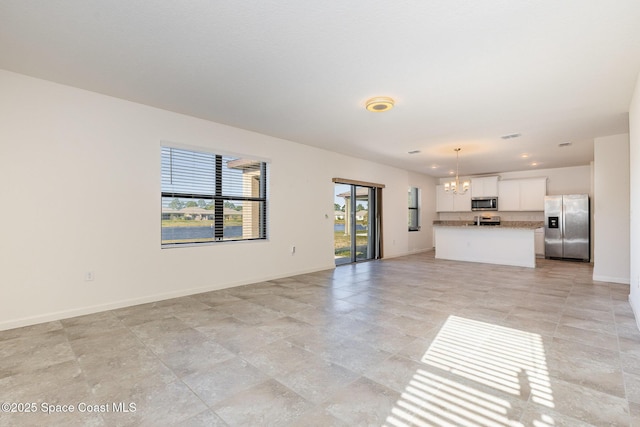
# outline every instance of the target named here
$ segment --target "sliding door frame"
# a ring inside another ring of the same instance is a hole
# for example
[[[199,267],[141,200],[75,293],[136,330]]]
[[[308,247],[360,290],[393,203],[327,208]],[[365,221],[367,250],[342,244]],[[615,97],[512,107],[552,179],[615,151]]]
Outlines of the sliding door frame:
[[[351,263],[360,262],[383,258],[383,232],[382,209],[382,190],[386,185],[381,184],[342,178],[332,178],[333,184],[341,184],[350,185],[351,197],[353,207],[349,213],[351,217],[349,222],[351,228],[350,233],[352,237],[351,246]],[[356,212],[355,208],[356,194],[356,187],[365,187],[374,190],[369,192],[369,208],[369,212],[373,206],[374,214],[374,218],[369,217],[369,224],[373,225],[369,231],[368,245],[373,247],[369,248],[372,256],[364,260],[357,260],[355,244],[356,245],[355,231],[356,225]]]

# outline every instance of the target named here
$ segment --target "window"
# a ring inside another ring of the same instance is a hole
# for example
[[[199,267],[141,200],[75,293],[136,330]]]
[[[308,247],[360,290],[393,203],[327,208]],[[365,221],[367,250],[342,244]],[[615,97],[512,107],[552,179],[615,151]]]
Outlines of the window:
[[[415,187],[409,187],[408,194],[408,231],[420,231],[419,216],[419,189]]]
[[[242,157],[235,157],[163,146],[161,150],[161,174],[162,178],[161,191],[162,206],[161,223],[161,240],[163,246],[191,243],[201,243],[242,240],[267,239],[266,218],[267,202],[266,193],[267,163],[258,160]]]

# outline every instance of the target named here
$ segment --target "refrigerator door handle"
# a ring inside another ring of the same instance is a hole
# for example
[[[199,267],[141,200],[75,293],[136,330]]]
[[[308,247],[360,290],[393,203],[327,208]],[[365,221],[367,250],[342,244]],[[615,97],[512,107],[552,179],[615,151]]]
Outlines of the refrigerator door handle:
[[[560,235],[562,240],[564,240],[565,236],[565,211],[564,200],[561,205],[562,207],[561,211],[560,230]]]

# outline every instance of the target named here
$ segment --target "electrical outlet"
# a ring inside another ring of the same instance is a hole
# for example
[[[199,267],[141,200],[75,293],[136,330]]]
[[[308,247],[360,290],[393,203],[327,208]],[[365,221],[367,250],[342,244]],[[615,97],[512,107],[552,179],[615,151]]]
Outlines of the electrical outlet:
[[[87,281],[93,281],[94,279],[94,272],[92,271],[88,271],[85,273],[84,280]]]

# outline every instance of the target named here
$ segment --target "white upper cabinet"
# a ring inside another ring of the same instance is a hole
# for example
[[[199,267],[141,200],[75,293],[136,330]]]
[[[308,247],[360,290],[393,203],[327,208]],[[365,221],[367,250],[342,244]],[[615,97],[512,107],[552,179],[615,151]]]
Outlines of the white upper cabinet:
[[[469,190],[464,194],[454,194],[450,192],[446,192],[444,189],[444,185],[436,185],[436,212],[471,212],[471,193]]]
[[[471,197],[498,197],[498,211],[544,211],[544,198],[546,194],[546,177],[538,178],[503,180],[498,181],[498,176],[471,178],[471,190],[462,195],[444,191],[444,185],[436,185],[436,212],[471,212]]]
[[[462,194],[453,195],[453,208],[454,212],[471,212],[471,191],[467,191],[466,193]]]
[[[453,199],[452,195],[444,190],[444,185],[436,185],[436,212],[453,212]]]
[[[478,197],[498,197],[498,176],[491,176],[489,177],[480,177],[471,179],[471,197],[475,198]]]
[[[498,183],[499,190],[498,203],[498,211],[516,211],[520,210],[520,185],[519,180],[503,180]]]
[[[520,189],[520,206],[522,211],[544,211],[544,199],[546,195],[546,178],[540,178],[536,179],[521,180]]]
[[[546,178],[532,178],[530,179],[506,180],[499,181],[498,186],[499,191],[498,198],[498,207],[499,211],[544,211],[544,198],[546,195]]]

